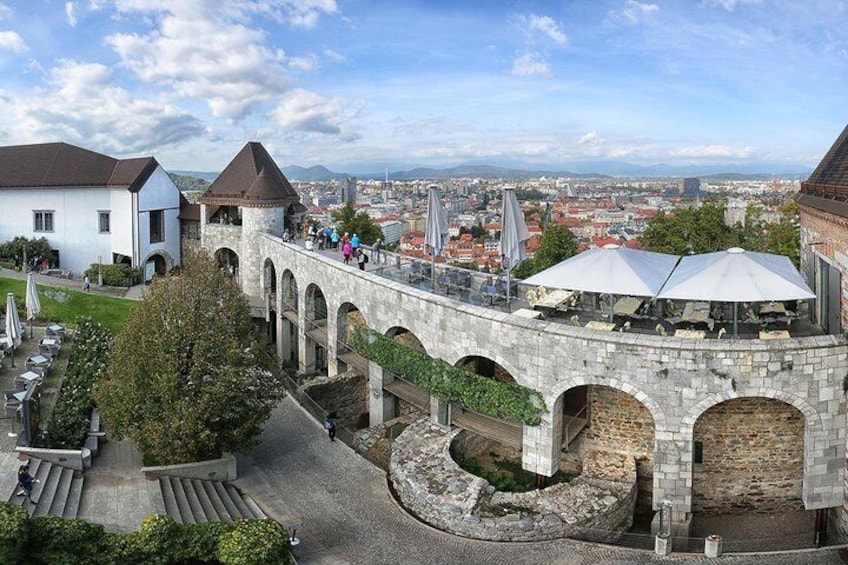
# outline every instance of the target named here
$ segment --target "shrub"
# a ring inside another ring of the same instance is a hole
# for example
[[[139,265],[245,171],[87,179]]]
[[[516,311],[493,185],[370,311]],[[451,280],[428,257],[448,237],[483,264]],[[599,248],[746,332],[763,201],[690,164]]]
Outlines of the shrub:
[[[109,556],[107,539],[102,525],[89,523],[82,520],[66,520],[52,515],[31,519],[29,530],[28,557],[31,563],[50,565],[109,565],[112,561]]]
[[[290,543],[288,532],[277,522],[270,520],[238,520],[233,529],[219,538],[218,543],[218,557],[223,565],[273,565],[294,563],[290,553]]]
[[[35,256],[46,257],[51,257],[51,248],[49,242],[46,237],[28,239],[23,236],[18,236],[11,240],[0,244],[0,258],[8,259],[12,261],[16,258],[23,260],[24,250],[26,248],[27,259],[30,260]]]
[[[104,284],[108,286],[128,286],[128,279],[137,279],[140,275],[140,270],[125,264],[101,264],[93,263],[85,272],[93,282],[98,281],[98,274],[102,272]]]
[[[24,550],[27,544],[27,530],[28,515],[24,509],[0,501],[0,563],[23,563]]]

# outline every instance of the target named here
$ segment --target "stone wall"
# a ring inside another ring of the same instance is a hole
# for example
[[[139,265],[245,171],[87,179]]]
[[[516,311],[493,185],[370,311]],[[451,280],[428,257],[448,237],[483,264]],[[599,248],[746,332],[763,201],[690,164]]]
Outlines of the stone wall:
[[[632,396],[612,388],[604,386],[589,386],[587,390],[588,414],[589,423],[587,428],[583,433],[585,437],[581,447],[596,451],[603,451],[628,455],[636,460],[637,478],[639,493],[638,505],[644,509],[650,509],[652,504],[653,488],[653,466],[654,438],[655,434],[653,418],[646,407]]]
[[[737,513],[748,511],[765,512],[793,511],[803,509],[802,496],[804,417],[797,409],[782,402],[760,398],[732,399],[710,408],[695,423],[694,440],[703,443],[703,463],[694,465],[693,510],[704,514]]]
[[[368,385],[367,378],[361,375],[356,371],[351,371],[331,378],[318,377],[307,382],[301,386],[302,390],[328,412],[337,411],[339,424],[352,430],[367,426],[368,420]]]
[[[536,541],[564,537],[581,529],[597,531],[624,531],[630,526],[636,497],[635,470],[631,460],[629,473],[621,473],[616,481],[609,475],[573,481],[526,493],[511,493],[495,492],[488,482],[461,469],[450,455],[451,443],[461,433],[458,429],[450,432],[425,420],[419,420],[408,427],[396,440],[392,450],[389,477],[398,498],[406,509],[430,525],[462,536],[497,541]]]
[[[332,315],[328,317],[329,357],[335,358],[337,312],[351,301],[362,313],[370,327],[384,334],[394,327],[405,327],[419,339],[428,354],[452,364],[471,355],[489,358],[505,369],[519,383],[543,394],[547,409],[540,425],[523,427],[522,465],[526,470],[550,476],[558,469],[562,454],[562,396],[569,388],[586,385],[603,385],[622,391],[642,403],[652,415],[656,438],[653,456],[653,505],[666,498],[672,501],[676,513],[690,513],[692,506],[692,454],[694,425],[699,416],[713,406],[734,398],[759,397],[778,399],[794,406],[805,414],[803,477],[803,497],[806,510],[841,506],[844,493],[846,434],[845,409],[842,381],[848,370],[848,351],[844,337],[827,335],[778,340],[690,340],[629,332],[605,332],[544,320],[531,320],[428,293],[334,261],[265,235],[260,238],[264,256],[271,257],[278,275],[290,269],[301,291],[300,333],[306,325],[304,291],[312,284],[320,286]],[[310,364],[306,351],[300,357],[301,366]]]

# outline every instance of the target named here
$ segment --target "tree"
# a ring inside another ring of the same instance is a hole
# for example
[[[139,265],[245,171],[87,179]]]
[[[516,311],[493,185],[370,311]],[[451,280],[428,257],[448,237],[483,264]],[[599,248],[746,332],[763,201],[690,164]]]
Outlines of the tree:
[[[219,457],[222,452],[249,447],[256,444],[263,423],[283,395],[282,381],[275,369],[267,344],[261,344],[252,323],[246,298],[210,257],[197,252],[187,255],[180,274],[156,279],[141,302],[133,311],[116,339],[111,351],[106,377],[94,391],[94,397],[105,422],[116,438],[131,438],[143,453],[146,465],[174,464]]]
[[[697,208],[685,208],[677,210],[671,215],[660,212],[650,220],[640,240],[644,248],[650,251],[680,255],[715,252],[739,245],[741,238],[739,231],[728,227],[724,221],[725,206],[716,200],[710,200]]]
[[[762,252],[784,255],[790,258],[797,268],[800,264],[800,243],[799,210],[797,204],[794,200],[790,200],[780,206],[781,217],[777,221],[769,222],[762,220],[762,208],[754,205],[749,205],[746,214],[746,222],[743,231],[742,245],[747,249]]]
[[[358,235],[361,242],[367,245],[373,244],[377,240],[383,237],[382,229],[374,223],[370,216],[365,212],[356,213],[353,207],[352,203],[348,202],[339,210],[333,213],[333,219],[340,234],[347,232],[352,236],[354,233]]]
[[[26,250],[27,261],[35,257],[51,257],[51,247],[49,242],[46,237],[28,239],[23,236],[18,236],[4,243],[0,244],[0,257],[12,260],[18,257],[22,262]]]
[[[565,225],[551,225],[543,231],[539,247],[533,257],[522,262],[514,271],[514,275],[518,278],[526,278],[557,264],[577,253],[578,242],[572,231]]]

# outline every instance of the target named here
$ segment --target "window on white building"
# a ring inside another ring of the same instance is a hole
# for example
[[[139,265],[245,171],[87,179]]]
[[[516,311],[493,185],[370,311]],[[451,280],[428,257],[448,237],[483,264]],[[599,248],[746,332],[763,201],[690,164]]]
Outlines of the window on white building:
[[[149,225],[150,243],[158,243],[164,241],[164,233],[163,210],[156,210],[149,213]]]
[[[104,234],[110,233],[111,229],[110,215],[110,211],[98,211],[98,219],[99,233]]]
[[[35,210],[33,211],[34,217],[34,232],[54,232],[54,211]]]

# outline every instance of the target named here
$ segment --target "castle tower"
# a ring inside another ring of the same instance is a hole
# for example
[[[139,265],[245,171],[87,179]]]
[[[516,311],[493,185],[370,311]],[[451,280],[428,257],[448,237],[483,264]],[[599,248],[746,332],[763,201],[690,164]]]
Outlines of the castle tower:
[[[263,259],[260,255],[259,235],[265,233],[280,237],[286,227],[287,218],[302,214],[305,210],[297,193],[260,142],[248,142],[210,186],[200,199],[201,209],[201,240],[203,247],[215,255],[220,265],[237,280],[247,296],[261,296],[260,277]]]

